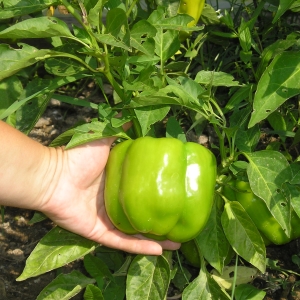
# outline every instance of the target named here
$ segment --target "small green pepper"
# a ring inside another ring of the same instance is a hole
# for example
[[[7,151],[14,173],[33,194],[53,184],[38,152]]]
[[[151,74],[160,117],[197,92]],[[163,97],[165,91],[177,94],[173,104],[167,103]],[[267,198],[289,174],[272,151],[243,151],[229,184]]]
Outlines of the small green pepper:
[[[241,181],[231,181],[228,186],[224,188],[223,193],[225,197],[232,201],[236,200],[241,204],[256,226],[261,233],[264,238],[272,243],[277,245],[281,245],[289,242],[294,239],[300,237],[300,220],[295,211],[292,211],[291,220],[291,225],[292,229],[290,238],[287,236],[285,232],[277,221],[272,215],[264,201],[255,195],[251,190],[249,182]],[[234,190],[229,187],[231,185],[235,188]]]
[[[154,239],[167,239],[178,242],[183,242],[193,239],[204,227],[210,214],[213,202],[213,198],[216,179],[216,161],[214,155],[206,148],[196,143],[183,143],[177,139],[171,138],[158,138],[144,137],[133,140],[128,140],[117,145],[111,151],[106,169],[105,202],[107,213],[115,227],[128,234],[135,234],[140,233]]]

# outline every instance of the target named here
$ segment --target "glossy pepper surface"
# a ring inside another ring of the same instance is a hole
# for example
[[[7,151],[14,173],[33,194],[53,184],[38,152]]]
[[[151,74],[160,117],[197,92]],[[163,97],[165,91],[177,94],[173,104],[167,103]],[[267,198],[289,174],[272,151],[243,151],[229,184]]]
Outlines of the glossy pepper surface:
[[[196,26],[201,15],[205,4],[205,0],[181,0],[180,3],[178,11],[179,14],[186,14],[194,18],[194,20],[193,20],[186,25],[190,27]],[[179,36],[180,41],[184,41],[185,39],[189,37],[190,33],[185,31],[180,31]]]
[[[241,181],[236,180],[229,184],[235,186],[235,190],[228,191],[228,188],[225,189],[224,195],[230,200],[236,200],[241,204],[265,239],[265,237],[272,243],[277,245],[281,245],[289,242],[294,239],[300,237],[300,220],[296,213],[292,210],[291,221],[291,225],[292,229],[290,238],[285,233],[285,232],[277,221],[273,216],[269,210],[267,206],[263,200],[255,195],[251,190],[249,182]]]
[[[196,26],[201,15],[205,4],[205,0],[181,0],[180,3],[178,11],[178,13],[183,14],[187,14],[194,18],[194,20],[189,23],[188,22],[188,27],[191,27]]]
[[[141,233],[149,237],[162,240],[167,239],[178,242],[183,242],[193,239],[204,227],[208,219],[213,202],[213,197],[216,178],[216,161],[214,155],[206,148],[198,144],[189,142],[185,143],[173,138],[159,138],[143,137],[135,140],[128,140],[117,145],[111,151],[106,168],[105,199],[105,204],[108,215],[115,227],[128,234],[134,234]]]

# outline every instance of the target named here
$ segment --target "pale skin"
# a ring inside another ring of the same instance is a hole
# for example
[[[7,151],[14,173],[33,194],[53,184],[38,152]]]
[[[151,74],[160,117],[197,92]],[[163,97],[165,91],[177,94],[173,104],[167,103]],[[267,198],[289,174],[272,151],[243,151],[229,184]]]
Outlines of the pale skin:
[[[0,205],[17,207],[27,209],[40,211],[47,215],[54,223],[70,231],[97,242],[108,247],[123,250],[127,252],[149,255],[160,255],[164,249],[169,250],[175,250],[181,247],[179,243],[168,241],[153,241],[140,236],[129,236],[115,229],[108,217],[105,210],[103,195],[105,178],[105,167],[114,138],[108,138],[96,141],[68,150],[46,147],[33,140],[0,120]]]

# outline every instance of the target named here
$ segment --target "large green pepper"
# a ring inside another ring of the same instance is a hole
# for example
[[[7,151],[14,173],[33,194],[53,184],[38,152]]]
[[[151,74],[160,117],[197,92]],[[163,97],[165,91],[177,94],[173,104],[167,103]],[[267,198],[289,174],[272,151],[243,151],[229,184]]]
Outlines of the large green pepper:
[[[128,234],[142,233],[146,236],[156,239],[167,239],[178,242],[183,242],[193,239],[204,227],[208,219],[213,202],[213,197],[216,178],[216,161],[214,155],[206,148],[198,144],[189,142],[185,143],[173,138],[158,138],[144,137],[133,140],[128,140],[117,145],[111,151],[106,169],[105,202],[107,213],[115,227]]]
[[[249,182],[241,181],[237,180],[230,183],[235,189],[234,190],[227,186],[224,190],[223,195],[230,200],[235,200],[239,202],[243,207],[254,223],[263,236],[267,238],[270,242],[277,245],[281,245],[289,242],[294,239],[300,237],[300,220],[296,213],[292,210],[291,221],[291,225],[292,229],[290,238],[285,233],[285,232],[277,221],[273,216],[269,210],[267,206],[263,200],[255,195],[251,190]]]

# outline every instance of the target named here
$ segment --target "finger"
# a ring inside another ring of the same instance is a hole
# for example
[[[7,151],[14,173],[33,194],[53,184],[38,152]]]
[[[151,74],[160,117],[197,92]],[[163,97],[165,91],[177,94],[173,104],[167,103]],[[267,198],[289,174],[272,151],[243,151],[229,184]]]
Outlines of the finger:
[[[158,241],[158,242],[162,247],[165,250],[178,250],[180,248],[181,244],[181,243],[174,242],[169,240],[165,240],[167,241]]]
[[[140,234],[133,235],[142,240],[146,240],[153,241],[160,244],[164,250],[178,250],[180,248],[181,244],[182,243],[174,242],[169,240],[165,240],[161,241],[151,239]]]
[[[161,244],[155,241],[140,239],[137,237],[128,235],[121,232],[115,229],[107,231],[98,239],[93,239],[96,241],[105,246],[116,249],[131,253],[137,254],[152,255],[161,255],[163,250]]]

